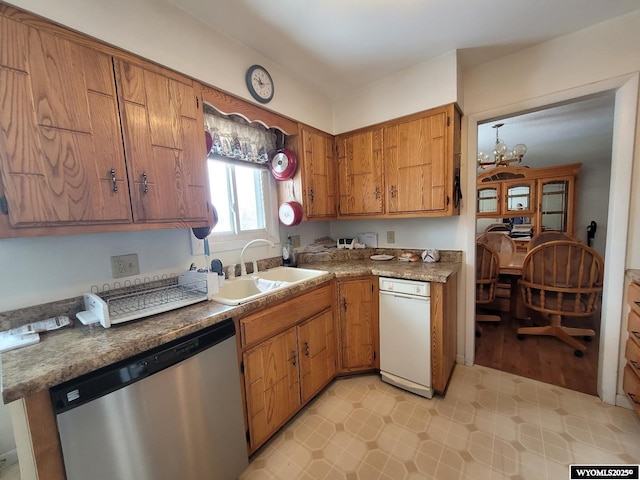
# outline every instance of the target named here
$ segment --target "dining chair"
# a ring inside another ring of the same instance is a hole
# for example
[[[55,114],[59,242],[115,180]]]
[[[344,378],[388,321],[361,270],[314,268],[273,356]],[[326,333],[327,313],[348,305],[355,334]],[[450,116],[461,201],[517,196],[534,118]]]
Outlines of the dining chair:
[[[547,335],[556,337],[573,347],[576,356],[582,357],[587,347],[573,337],[582,337],[589,341],[595,334],[594,329],[565,327],[561,324],[565,317],[573,317],[584,318],[592,316],[600,307],[600,295],[603,289],[603,281],[604,261],[596,251],[584,244],[572,241],[561,240],[544,243],[529,251],[523,262],[522,277],[519,283],[521,296],[524,305],[529,309],[539,312],[549,320],[549,325],[517,328],[518,339],[523,339],[525,335]]]
[[[506,233],[497,231],[491,231],[481,234],[477,239],[477,241],[489,246],[498,254],[511,254],[515,253],[517,248],[515,242]],[[499,275],[496,290],[496,297],[504,306],[508,312],[511,295],[512,283],[511,278],[505,275]]]
[[[496,297],[497,284],[499,275],[499,258],[497,253],[489,246],[476,241],[476,308],[479,305],[486,305],[492,303]],[[476,309],[475,321],[476,321],[476,336],[482,335],[482,329],[478,322],[497,322],[501,321],[501,317],[497,315],[479,314]]]
[[[516,250],[516,243],[504,232],[494,231],[490,231],[484,233],[477,237],[477,241],[489,246],[498,253],[514,253]]]
[[[534,248],[539,245],[552,241],[564,240],[568,241],[579,242],[577,238],[570,235],[564,232],[556,231],[544,231],[533,237],[530,241],[528,245],[528,252]]]

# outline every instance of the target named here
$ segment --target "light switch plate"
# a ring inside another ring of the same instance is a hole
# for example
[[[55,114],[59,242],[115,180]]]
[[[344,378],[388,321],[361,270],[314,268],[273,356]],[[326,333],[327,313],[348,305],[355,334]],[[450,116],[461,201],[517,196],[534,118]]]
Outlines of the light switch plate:
[[[131,276],[140,274],[137,254],[126,254],[128,255],[115,256],[111,256],[112,278],[119,278]]]

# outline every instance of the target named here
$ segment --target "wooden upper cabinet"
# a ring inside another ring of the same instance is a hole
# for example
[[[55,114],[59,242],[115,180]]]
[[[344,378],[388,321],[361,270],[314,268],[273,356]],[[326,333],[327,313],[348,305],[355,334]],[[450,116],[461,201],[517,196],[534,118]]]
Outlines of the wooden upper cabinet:
[[[298,124],[297,134],[288,136],[285,146],[296,153],[298,162],[297,170],[291,179],[277,182],[278,198],[280,203],[294,201],[303,205],[303,221],[324,220],[336,218],[336,163],[334,151],[334,136],[302,124]]]
[[[314,130],[303,126],[300,131],[302,142],[302,156],[303,194],[305,201],[306,216],[310,219],[319,218],[336,218],[336,188],[334,146],[334,141],[332,136]]]
[[[169,71],[163,72],[156,67],[152,68],[122,60],[115,60],[115,67],[126,151],[134,222],[146,221],[153,222],[207,219],[209,195],[203,114],[199,85],[191,80]]]
[[[0,15],[0,101],[3,106],[0,112],[0,162],[9,223],[14,227],[41,225],[79,225],[97,223],[131,223],[131,215],[111,56],[48,32]]]
[[[447,116],[445,111],[433,115],[387,127],[384,131],[386,196],[388,213],[432,212],[445,210],[447,204],[446,177],[447,166],[446,157],[446,148]]]
[[[383,214],[383,185],[382,178],[383,132],[382,128],[377,128],[337,137],[339,193],[339,212],[340,216]]]
[[[424,216],[447,216],[459,214],[460,141],[460,129],[461,113],[455,104],[436,108],[337,136],[339,171],[339,216],[344,217],[365,215],[380,218],[394,218]]]

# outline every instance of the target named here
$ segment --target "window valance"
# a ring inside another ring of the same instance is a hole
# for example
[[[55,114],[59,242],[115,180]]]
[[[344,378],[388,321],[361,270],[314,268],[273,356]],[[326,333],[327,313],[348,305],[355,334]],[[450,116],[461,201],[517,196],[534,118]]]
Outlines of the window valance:
[[[276,150],[276,132],[256,123],[251,123],[237,115],[224,115],[214,109],[205,106],[204,118],[206,131],[211,135],[212,145],[209,155],[216,155],[231,159],[260,164],[266,164]]]

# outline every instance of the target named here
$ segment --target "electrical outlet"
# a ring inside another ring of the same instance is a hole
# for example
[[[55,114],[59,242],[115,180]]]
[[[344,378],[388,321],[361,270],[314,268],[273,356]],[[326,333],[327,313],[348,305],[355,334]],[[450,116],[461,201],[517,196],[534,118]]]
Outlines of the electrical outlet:
[[[140,274],[137,254],[126,254],[128,255],[115,256],[111,256],[112,278],[119,278],[131,276]]]
[[[394,244],[395,242],[395,231],[387,231],[387,243],[390,244]]]
[[[291,235],[291,239],[292,245],[293,248],[297,248],[300,247],[301,240],[300,239],[300,235]]]

